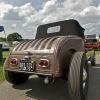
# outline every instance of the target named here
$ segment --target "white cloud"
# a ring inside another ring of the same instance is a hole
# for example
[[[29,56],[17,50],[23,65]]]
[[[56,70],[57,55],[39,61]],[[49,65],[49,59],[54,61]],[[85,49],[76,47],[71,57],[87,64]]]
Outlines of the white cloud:
[[[27,4],[20,6],[22,7],[16,7],[18,6],[14,7],[10,5],[12,7],[8,7],[10,8],[5,11],[5,13],[2,9],[3,13],[2,19],[7,20],[17,20],[21,21],[24,20],[24,19],[32,14],[34,14],[35,7],[34,9],[30,3],[25,3]],[[7,4],[3,5],[6,6],[6,5]]]
[[[17,25],[18,24],[15,24],[11,25],[15,28]]]
[[[100,34],[100,21],[97,22],[85,24],[83,26],[85,29],[87,34]]]
[[[79,17],[91,19],[89,18],[93,19],[94,18],[100,18],[100,4],[98,7],[92,6],[90,6],[86,8],[82,11],[79,13]]]
[[[9,28],[14,29],[16,29],[17,25],[18,24],[14,24]]]
[[[48,1],[43,3],[43,6],[42,4],[39,10],[38,10],[34,7],[33,7],[31,3],[27,3],[22,5],[23,6],[14,6],[10,4],[7,4],[2,2],[3,7],[1,7],[1,2],[0,5],[0,9],[2,8],[4,9],[0,10],[0,17],[4,20],[8,20],[13,21],[13,25],[10,27],[15,27],[13,26],[16,22],[20,22],[20,29],[22,33],[22,29],[24,30],[23,33],[30,32],[34,34],[36,31],[37,26],[41,25],[39,24],[49,23],[57,21],[59,21],[67,19],[71,19],[73,18],[79,21],[79,22],[86,30],[85,34],[93,34],[96,33],[97,35],[100,30],[99,28],[100,26],[100,4],[98,4],[98,6],[91,5],[93,4],[93,0],[65,0],[62,2],[58,2],[58,0],[50,0]],[[17,26],[19,26],[18,23],[17,24]],[[25,35],[27,34],[23,34]]]
[[[23,20],[23,17],[20,16],[18,10],[14,8],[11,9],[10,9],[6,12],[5,12],[3,17],[2,18],[2,19],[7,20],[13,20],[13,21],[17,20],[21,21],[19,20]]]
[[[78,16],[79,12],[83,11],[84,9],[90,5],[91,5],[93,0],[87,0],[89,1],[85,0],[84,1],[82,0],[67,0],[61,3],[60,3],[56,0],[50,0],[46,2],[42,5],[42,9],[38,11],[35,11],[35,13],[28,17],[26,21],[27,22],[22,25],[24,26],[28,26],[34,24],[38,25],[38,23],[42,24],[43,23],[53,22],[55,21],[64,20],[70,18],[74,18]]]
[[[5,2],[0,2],[0,19],[3,17],[5,12],[6,12],[13,7],[12,5],[4,3]]]
[[[19,15],[22,16],[27,16],[27,17],[31,15],[32,14],[34,14],[35,8],[34,9],[30,3],[26,3],[26,4],[20,7],[16,7],[19,9]]]

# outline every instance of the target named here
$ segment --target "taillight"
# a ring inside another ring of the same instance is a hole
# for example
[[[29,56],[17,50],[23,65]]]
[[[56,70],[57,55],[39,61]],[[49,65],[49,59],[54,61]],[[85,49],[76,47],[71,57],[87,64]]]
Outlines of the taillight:
[[[40,59],[38,65],[41,67],[48,67],[49,65],[49,61],[46,59]]]
[[[17,58],[12,58],[10,62],[10,64],[15,65],[17,65],[18,61],[17,63]]]

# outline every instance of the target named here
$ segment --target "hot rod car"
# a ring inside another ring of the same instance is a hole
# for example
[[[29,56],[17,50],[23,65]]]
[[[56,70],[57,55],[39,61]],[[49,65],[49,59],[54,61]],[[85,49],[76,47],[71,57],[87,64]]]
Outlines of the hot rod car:
[[[64,81],[68,82],[69,93],[72,100],[85,100],[87,94],[88,86],[88,63],[85,51],[84,44],[85,46],[84,37],[84,28],[82,28],[78,21],[74,20],[75,19],[71,19],[69,20],[68,20],[57,22],[41,25],[38,27],[35,39],[33,40],[28,41],[19,43],[18,45],[13,48],[9,55],[4,64],[4,74],[7,81],[13,84],[17,84],[18,85],[25,82],[31,74],[32,75],[36,75],[39,77],[44,78],[44,81],[46,84],[54,82],[54,79],[58,77],[63,79]]]

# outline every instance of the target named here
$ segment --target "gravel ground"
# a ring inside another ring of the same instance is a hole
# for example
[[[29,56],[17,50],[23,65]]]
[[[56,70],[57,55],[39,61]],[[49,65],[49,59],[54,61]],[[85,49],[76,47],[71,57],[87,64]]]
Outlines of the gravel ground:
[[[43,79],[37,77],[37,76],[34,75],[30,77],[28,81],[23,84],[19,85],[20,86],[14,85],[13,85],[9,83],[6,81],[5,81],[1,83],[0,84],[0,100],[70,100],[70,98],[68,92],[68,85],[63,83],[61,79],[56,79],[54,83],[52,84],[47,84],[49,85],[44,84]],[[88,93],[87,98],[86,100],[100,100],[100,60],[99,62],[100,58],[100,55],[97,55],[96,58],[96,63],[97,63],[95,67],[91,67],[90,63],[89,66],[89,89]]]

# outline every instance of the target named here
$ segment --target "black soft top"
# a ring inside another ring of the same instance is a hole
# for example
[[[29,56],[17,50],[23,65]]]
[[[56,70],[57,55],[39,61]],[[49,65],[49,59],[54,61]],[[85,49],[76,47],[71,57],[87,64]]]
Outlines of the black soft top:
[[[74,20],[75,19],[71,19],[69,20],[61,21],[47,24],[41,25],[39,26],[37,30],[36,37],[35,36],[36,39],[43,38],[51,37],[58,36],[73,35],[77,35],[83,38],[84,38],[84,31],[85,29],[81,27],[81,26],[78,21]]]

